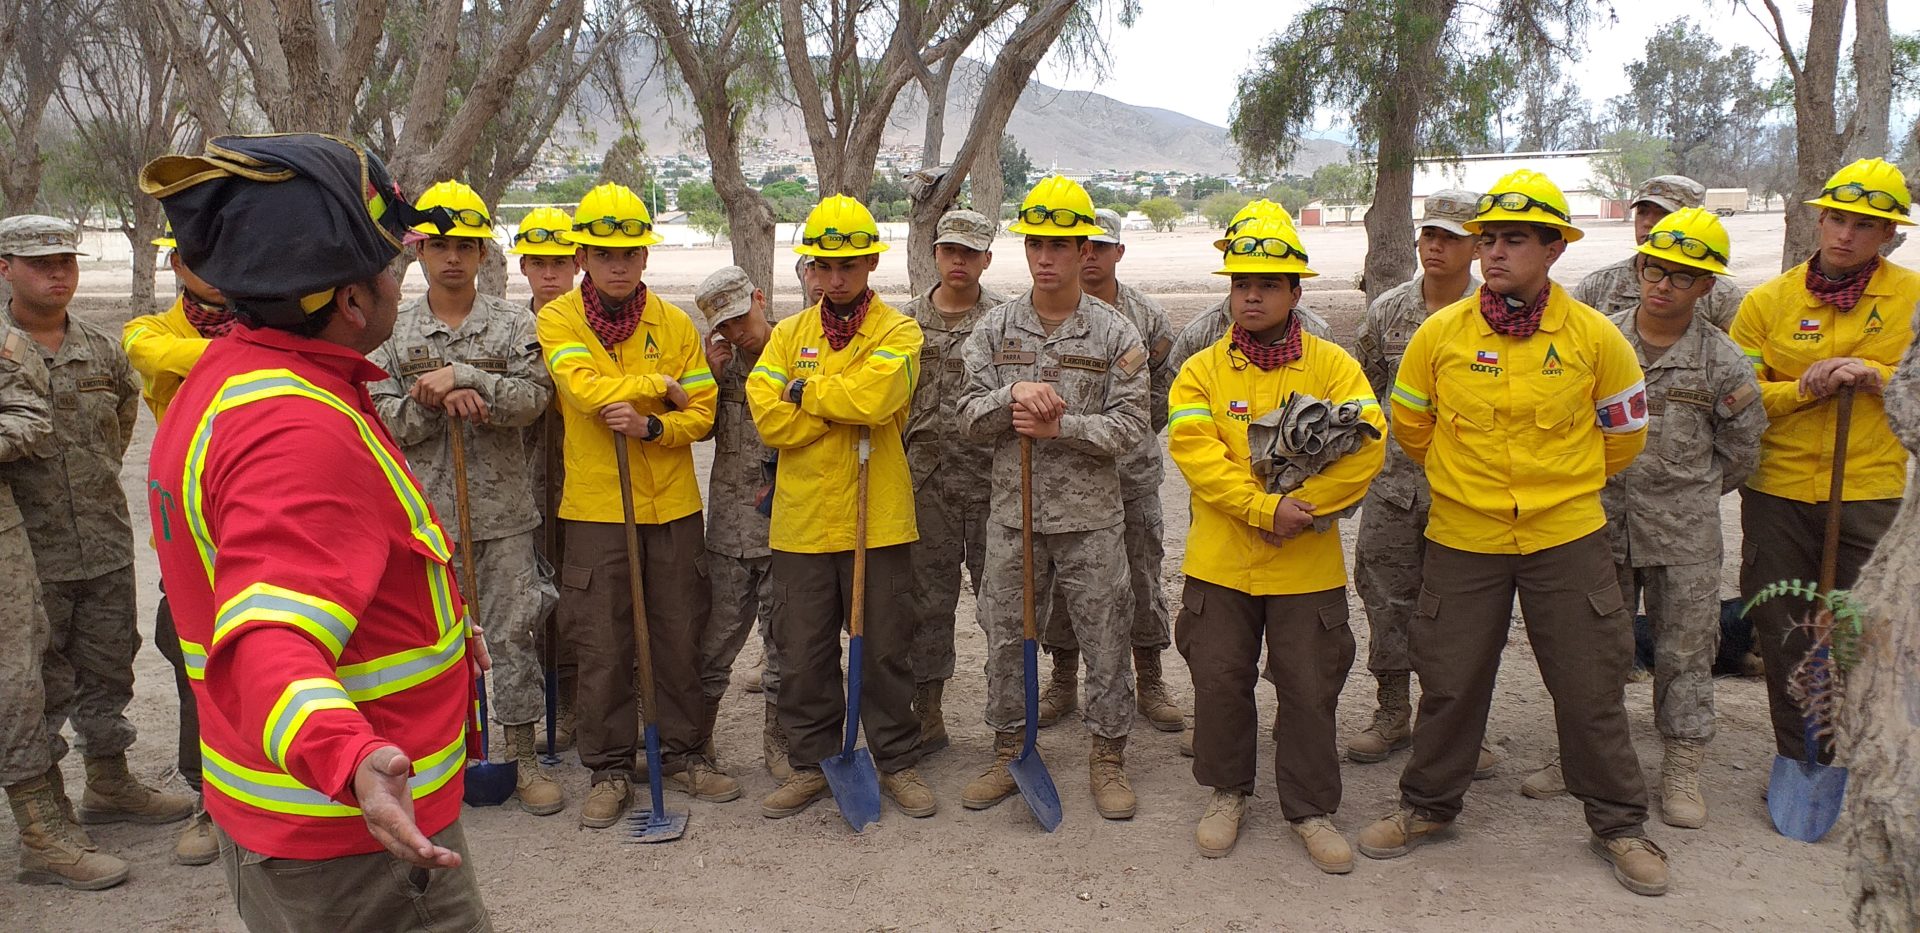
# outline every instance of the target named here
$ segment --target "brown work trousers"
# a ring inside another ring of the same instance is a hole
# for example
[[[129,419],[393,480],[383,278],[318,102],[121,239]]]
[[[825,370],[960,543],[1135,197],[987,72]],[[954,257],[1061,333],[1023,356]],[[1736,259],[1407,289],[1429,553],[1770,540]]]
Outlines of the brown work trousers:
[[[1801,580],[1810,584],[1818,582],[1827,514],[1827,503],[1805,503],[1743,488],[1741,492],[1742,552],[1739,580],[1742,600],[1751,600],[1763,587],[1779,581]],[[1777,754],[1795,760],[1805,760],[1805,734],[1803,711],[1786,692],[1793,670],[1805,659],[1811,646],[1810,631],[1800,627],[1816,607],[1796,597],[1779,597],[1756,605],[1747,613],[1754,625],[1755,640],[1764,662],[1771,717]],[[1835,587],[1850,588],[1899,510],[1900,499],[1844,501]],[[1833,760],[1830,745],[1818,757],[1823,764]]]
[[[180,643],[168,600],[163,586],[156,611],[154,642],[159,651],[172,667],[179,706],[177,737],[177,767],[183,779],[198,793],[202,786],[202,758],[199,745],[200,732],[196,697],[192,691],[183,649]]]
[[[342,931],[440,931],[455,933],[493,929],[478,888],[476,872],[461,824],[457,821],[431,837],[432,842],[461,854],[462,863],[458,868],[428,870],[407,864],[384,851],[324,860],[273,859],[240,846],[215,824],[215,831],[228,890],[246,927],[257,933],[338,933]]]
[[[1267,648],[1266,670],[1279,702],[1274,726],[1276,783],[1283,814],[1290,821],[1337,812],[1342,792],[1335,718],[1338,699],[1356,655],[1344,588],[1294,595],[1257,596],[1189,576],[1174,630],[1175,644],[1190,668],[1195,690],[1193,775],[1200,785],[1250,794],[1255,790],[1258,718],[1255,700],[1263,639]]]
[[[1566,788],[1583,803],[1591,832],[1603,838],[1641,836],[1647,815],[1647,792],[1624,706],[1624,686],[1633,655],[1632,621],[1620,591],[1605,529],[1529,555],[1472,553],[1429,541],[1423,563],[1422,584],[1409,632],[1412,662],[1422,688],[1412,753],[1401,779],[1402,802],[1431,820],[1450,821],[1458,816],[1479,756],[1502,652],[1508,640],[1514,599],[1517,592],[1530,644],[1552,703]]]
[[[782,670],[777,705],[779,722],[790,741],[789,763],[794,767],[814,767],[822,760],[841,753],[845,736],[846,692],[843,677],[841,632],[850,625],[853,565],[853,551],[812,554],[775,550],[772,555],[773,613],[772,635]],[[909,544],[869,549],[866,570],[867,593],[864,606],[861,722],[871,754],[879,770],[890,774],[915,764],[919,758],[919,722],[911,707],[915,686],[910,659],[915,626]]]
[[[639,717],[633,608],[624,530],[622,524],[563,520],[566,556],[561,571],[560,629],[577,658],[576,745],[581,761],[596,782],[615,774],[644,774],[645,764]],[[642,524],[636,529],[657,706],[646,713],[658,729],[664,774],[683,772],[689,755],[699,753],[706,712],[700,677],[700,647],[711,613],[702,514],[697,513],[662,524]]]

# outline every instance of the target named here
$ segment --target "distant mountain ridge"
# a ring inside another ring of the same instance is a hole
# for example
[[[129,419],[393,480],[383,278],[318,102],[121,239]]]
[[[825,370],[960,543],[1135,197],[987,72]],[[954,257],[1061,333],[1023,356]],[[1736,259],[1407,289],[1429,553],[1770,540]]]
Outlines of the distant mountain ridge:
[[[1238,171],[1238,151],[1226,129],[1171,110],[1131,105],[1094,92],[1063,90],[1032,80],[1023,93],[1007,126],[1037,167],[1077,173],[1116,170],[1173,171],[1228,175]],[[681,87],[668,85],[670,69],[636,67],[636,72],[653,74],[629,102],[640,120],[649,151],[659,154],[705,155],[697,129],[698,116]],[[971,90],[985,81],[988,65],[968,58],[958,64],[946,106],[944,156],[951,157],[961,143],[977,96]],[[804,154],[809,148],[799,109],[777,100],[749,119],[748,138],[758,138],[775,148]],[[910,85],[898,99],[882,144],[889,146],[918,145],[923,139],[926,102],[917,85]],[[1306,175],[1322,164],[1347,161],[1348,147],[1329,140],[1305,139],[1290,171]],[[601,119],[588,125],[602,148],[617,135],[610,121]]]

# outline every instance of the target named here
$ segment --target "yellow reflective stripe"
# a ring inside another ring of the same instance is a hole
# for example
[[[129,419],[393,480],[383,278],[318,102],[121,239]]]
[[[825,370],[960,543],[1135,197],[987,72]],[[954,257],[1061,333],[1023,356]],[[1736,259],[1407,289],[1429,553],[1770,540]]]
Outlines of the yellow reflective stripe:
[[[361,816],[360,809],[336,802],[285,773],[247,768],[220,754],[203,741],[201,745],[203,777],[205,782],[232,800],[271,812],[311,817],[345,818]],[[442,788],[459,773],[464,758],[465,732],[463,726],[448,745],[413,762],[414,774],[407,780],[411,795],[416,801],[429,796]]]
[[[716,380],[709,369],[704,367],[689,372],[678,380],[683,389],[704,384],[714,384]]]
[[[915,358],[884,349],[876,349],[870,354],[870,358],[877,358],[891,360],[904,360],[903,371],[911,384],[916,381],[916,363]]]
[[[204,680],[207,660],[207,647],[180,638],[179,643],[182,653],[183,666],[188,677],[193,680]]]
[[[1765,367],[1763,351],[1759,349],[1755,349],[1741,348],[1756,373],[1759,374],[1763,372]]]
[[[763,363],[758,365],[751,371],[750,376],[761,378],[777,385],[784,386],[789,381],[786,372],[770,364]]]
[[[327,678],[309,678],[292,681],[284,690],[265,720],[262,740],[267,759],[284,769],[286,757],[300,729],[312,713],[328,709],[358,710],[338,681]]]
[[[435,615],[436,628],[443,636],[456,628],[464,630],[463,619],[454,612],[453,595],[455,588],[448,565],[426,560],[428,584]]]
[[[1378,399],[1371,395],[1351,397],[1340,404],[1358,404],[1361,410],[1379,407]]]
[[[562,359],[576,355],[591,356],[591,351],[585,344],[577,343],[569,343],[558,345],[548,357],[547,364],[550,371],[555,370]]]
[[[368,212],[373,220],[378,221],[383,217],[387,209],[387,204],[383,197],[376,192],[367,201]]]
[[[323,598],[257,581],[226,602],[216,615],[212,645],[216,646],[240,627],[251,622],[270,622],[290,625],[313,636],[329,649],[334,659],[338,659],[357,626],[357,619],[337,604]]]
[[[1396,381],[1394,385],[1392,396],[1393,400],[1414,411],[1423,412],[1429,411],[1432,407],[1430,398],[1414,390],[1402,382]]]
[[[1203,407],[1172,409],[1167,425],[1169,429],[1181,423],[1192,421],[1205,421],[1210,422],[1214,420],[1211,411]]]
[[[122,343],[123,351],[129,351],[133,343],[142,336],[151,333],[150,329],[145,325],[139,325],[124,334]]]
[[[398,652],[378,658],[337,668],[336,673],[352,700],[363,703],[400,692],[436,677],[465,658],[465,626],[458,626],[446,633],[433,645]]]

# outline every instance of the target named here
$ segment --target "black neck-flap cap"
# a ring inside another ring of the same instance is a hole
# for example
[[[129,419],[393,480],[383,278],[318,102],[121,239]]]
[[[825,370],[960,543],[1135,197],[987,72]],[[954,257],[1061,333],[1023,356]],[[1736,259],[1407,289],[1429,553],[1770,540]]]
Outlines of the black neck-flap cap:
[[[424,222],[449,230],[454,223],[444,210],[419,211],[398,187],[379,158],[356,143],[319,133],[221,136],[210,141],[200,156],[169,155],[153,160],[141,170],[141,190],[161,201],[175,232],[182,262],[229,297],[233,307],[248,311],[271,327],[293,327],[328,302],[336,286],[365,280],[381,273],[398,254],[407,229]]]

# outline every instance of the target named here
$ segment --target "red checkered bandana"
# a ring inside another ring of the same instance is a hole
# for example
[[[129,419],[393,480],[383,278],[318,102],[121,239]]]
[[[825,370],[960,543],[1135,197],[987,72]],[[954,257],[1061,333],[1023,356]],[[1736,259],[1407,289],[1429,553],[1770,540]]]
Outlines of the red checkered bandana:
[[[1482,285],[1480,292],[1480,311],[1494,332],[1509,336],[1523,338],[1530,337],[1539,330],[1552,287],[1543,288],[1532,303],[1518,306],[1513,300]]]
[[[870,288],[857,301],[851,313],[843,317],[832,312],[826,299],[820,302],[819,311],[825,335],[830,347],[837,351],[848,345],[861,327],[875,293]]]
[[[1859,303],[1870,280],[1881,264],[1880,257],[1876,255],[1867,265],[1840,279],[1829,279],[1818,271],[1818,255],[1806,264],[1805,287],[1814,297],[1844,313],[1851,310]]]
[[[1261,342],[1242,326],[1235,324],[1231,330],[1232,347],[1238,350],[1254,365],[1264,371],[1270,371],[1299,360],[1303,354],[1302,332],[1298,316],[1289,313],[1289,322],[1284,336],[1277,342],[1269,344]]]
[[[184,315],[201,337],[211,339],[225,336],[233,327],[235,318],[229,308],[222,305],[208,305],[201,302],[189,293],[182,293],[182,304]]]
[[[646,299],[647,289],[643,283],[624,303],[610,309],[606,307],[590,276],[583,276],[581,289],[586,318],[590,327],[605,348],[610,349],[630,338],[637,328]]]

